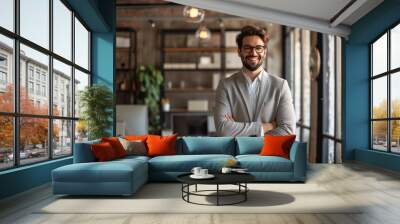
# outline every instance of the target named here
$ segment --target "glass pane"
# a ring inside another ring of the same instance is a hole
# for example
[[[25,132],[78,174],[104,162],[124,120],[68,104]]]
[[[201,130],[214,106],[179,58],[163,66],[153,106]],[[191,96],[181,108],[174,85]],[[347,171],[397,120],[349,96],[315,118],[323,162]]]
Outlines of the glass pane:
[[[0,166],[0,170],[5,168],[12,167],[14,163],[13,148],[14,148],[13,141],[13,128],[14,130],[13,122],[13,118],[9,116],[0,116]]]
[[[391,69],[394,69],[400,67],[400,24],[391,30]]]
[[[0,112],[14,112],[14,88],[13,57],[13,40],[2,35],[0,35],[0,93]]]
[[[53,120],[53,157],[59,157],[72,154],[72,121],[70,120]]]
[[[53,96],[53,115],[65,117],[72,117],[72,78],[71,71],[72,73],[71,67],[55,59],[53,61],[53,92],[52,90]]]
[[[373,96],[372,102],[373,100],[373,113],[372,118],[387,118],[387,77],[385,76],[377,79],[374,79],[372,85],[373,89],[372,98]]]
[[[294,95],[294,104],[296,115],[297,120],[299,120],[303,119],[301,116],[301,64],[301,49],[300,34],[300,30],[297,28],[295,28],[294,37],[294,73],[293,71],[294,77],[294,92],[293,89]]]
[[[80,92],[84,90],[86,86],[89,86],[89,75],[80,71],[81,70],[75,69],[75,117],[79,117],[81,113],[81,109],[79,105],[80,103],[79,97],[80,93]]]
[[[71,61],[71,54],[72,44],[71,40],[72,36],[72,24],[71,20],[72,16],[72,12],[59,0],[53,0],[53,39],[53,51]]]
[[[337,142],[336,143],[336,159],[335,157],[336,161],[334,162],[338,163],[342,163],[343,162],[342,159],[342,144]]]
[[[14,25],[13,21],[14,13],[14,8],[13,4],[14,0],[1,0],[0,3],[0,26],[7,29],[11,31],[14,31]]]
[[[336,68],[336,105],[336,115],[335,113],[336,119],[336,130],[335,137],[338,139],[342,139],[342,135],[341,131],[342,127],[342,42],[341,37],[336,37],[337,44],[336,45],[336,56],[337,58],[336,63],[337,61]],[[339,157],[336,161],[337,163],[338,161]],[[337,146],[337,150],[338,152],[338,148]],[[340,160],[341,162],[341,158],[340,156]]]
[[[80,121],[75,121],[75,143],[80,142],[84,142],[88,140],[88,131],[86,123],[84,120],[78,120]]]
[[[328,52],[327,53],[327,71],[324,73],[323,92],[323,133],[334,137],[335,127],[335,71],[335,41],[334,36],[330,35],[326,35],[325,38],[326,43]]]
[[[393,152],[400,153],[400,120],[394,120],[392,121],[391,122],[391,143],[391,151]]]
[[[303,128],[303,131],[302,142],[309,142],[310,134],[310,130],[305,128]]]
[[[387,121],[375,121],[373,122],[372,123],[372,133],[373,149],[385,151],[387,151]]]
[[[296,133],[296,141],[301,141],[300,137],[301,133],[301,128],[298,126],[297,125],[296,131],[295,135]]]
[[[400,85],[400,72],[396,73],[391,75],[391,116],[395,118],[400,118],[400,92],[398,88]]]
[[[20,32],[22,36],[31,41],[43,47],[48,49],[49,43],[49,0],[34,0],[36,1],[28,0],[20,0]]]
[[[323,141],[323,162],[326,163],[335,163],[335,147],[334,149],[335,144],[334,140],[326,138],[324,138]]]
[[[79,20],[75,17],[75,63],[86,69],[89,69],[89,33]]]
[[[20,120],[20,163],[25,164],[32,163],[48,159],[49,158],[48,149],[48,119],[43,118],[39,118],[22,117]]]
[[[48,113],[49,102],[48,83],[48,65],[49,57],[46,55],[26,46],[22,44],[21,45],[20,73],[20,107],[21,113],[30,114],[34,114],[47,115]]]
[[[372,56],[373,76],[380,74],[387,71],[387,33],[380,38],[372,45],[373,51]]]

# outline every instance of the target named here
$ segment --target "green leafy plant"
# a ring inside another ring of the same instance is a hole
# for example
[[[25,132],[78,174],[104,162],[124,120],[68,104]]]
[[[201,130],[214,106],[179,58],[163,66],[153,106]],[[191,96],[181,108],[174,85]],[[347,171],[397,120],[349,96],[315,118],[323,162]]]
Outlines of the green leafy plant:
[[[138,74],[140,88],[138,94],[138,103],[141,104],[147,105],[148,109],[149,117],[149,132],[155,134],[159,133],[161,129],[160,120],[160,89],[163,82],[163,77],[160,71],[153,66],[149,65],[143,65],[139,67]]]
[[[82,109],[82,113],[81,117],[87,127],[88,131],[88,136],[90,140],[108,136],[111,134],[107,130],[112,126],[113,104],[113,94],[107,86],[100,84],[96,84],[87,87],[79,93],[79,105]]]

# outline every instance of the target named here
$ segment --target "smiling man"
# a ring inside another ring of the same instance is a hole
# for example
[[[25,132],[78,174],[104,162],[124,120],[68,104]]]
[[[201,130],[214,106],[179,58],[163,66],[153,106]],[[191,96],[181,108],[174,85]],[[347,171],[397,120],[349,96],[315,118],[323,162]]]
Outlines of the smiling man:
[[[262,68],[267,52],[268,36],[265,30],[255,26],[244,26],[236,38],[238,49],[238,54],[241,59],[243,66],[241,70],[228,78],[221,80],[217,89],[214,113],[215,124],[217,131],[220,136],[262,136],[266,134],[275,135],[289,135],[295,133],[296,120],[291,93],[286,80],[269,74]]]

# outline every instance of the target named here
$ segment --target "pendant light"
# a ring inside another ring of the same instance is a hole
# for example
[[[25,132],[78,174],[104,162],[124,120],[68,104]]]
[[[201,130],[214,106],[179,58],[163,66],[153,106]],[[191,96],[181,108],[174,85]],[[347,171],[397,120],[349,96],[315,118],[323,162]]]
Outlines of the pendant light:
[[[202,9],[197,8],[195,7],[189,6],[185,6],[183,10],[183,15],[186,19],[187,22],[195,23],[199,23],[203,21],[205,15],[205,11]]]

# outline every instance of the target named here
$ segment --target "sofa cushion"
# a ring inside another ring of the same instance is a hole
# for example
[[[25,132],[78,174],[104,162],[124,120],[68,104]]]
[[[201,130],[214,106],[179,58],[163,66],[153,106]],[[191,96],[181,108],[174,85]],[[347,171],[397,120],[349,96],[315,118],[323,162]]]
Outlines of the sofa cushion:
[[[132,181],[133,173],[138,172],[147,172],[146,166],[147,166],[146,162],[140,160],[132,159],[130,161],[124,160],[118,160],[106,162],[84,163],[80,163],[72,164],[57,168],[52,172],[53,176],[53,181],[64,182],[127,182]]]
[[[271,156],[249,155],[239,155],[235,157],[238,161],[241,168],[247,168],[249,172],[292,172],[293,170],[293,163],[289,160],[282,157],[275,156]]]
[[[116,137],[104,137],[100,140],[103,142],[109,142],[114,150],[115,154],[117,158],[121,158],[125,156],[126,156],[126,152],[123,146],[120,142],[118,138]]]
[[[219,154],[234,155],[235,151],[235,147],[234,138],[230,137],[182,137],[181,148],[181,154],[191,155],[208,154]]]
[[[263,137],[236,137],[236,155],[253,154],[259,154],[263,146]]]
[[[147,149],[145,144],[146,143],[140,140],[127,140],[123,138],[119,138],[120,141],[126,152],[126,155],[139,155],[143,156],[147,155]]]
[[[114,150],[111,144],[107,142],[103,142],[98,144],[93,144],[91,145],[91,149],[97,161],[101,161],[100,162],[113,160],[119,157],[116,155]]]
[[[176,153],[176,145],[177,135],[166,136],[150,135],[149,134],[146,141],[148,149],[148,156],[154,157],[155,156],[171,155],[175,155]]]
[[[229,159],[236,159],[230,155],[222,155],[210,154],[208,155],[186,155],[164,156],[154,157],[149,160],[149,170],[154,172],[155,171],[159,171],[168,172],[172,171],[177,172],[191,172],[192,167],[202,167],[208,169],[212,172],[218,171],[226,164]]]
[[[290,135],[278,136],[266,135],[264,138],[264,144],[262,149],[260,153],[260,155],[265,156],[278,156],[283,157],[287,159],[289,159],[290,150],[293,143],[295,141],[296,135]]]

